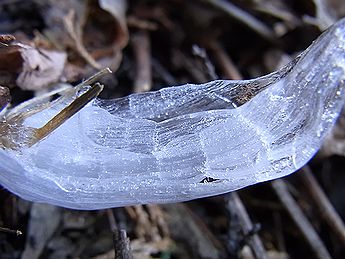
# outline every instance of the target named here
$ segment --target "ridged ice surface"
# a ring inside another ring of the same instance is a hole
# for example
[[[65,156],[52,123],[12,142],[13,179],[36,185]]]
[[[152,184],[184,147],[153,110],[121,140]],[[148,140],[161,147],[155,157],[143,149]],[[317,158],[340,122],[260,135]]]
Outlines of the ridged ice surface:
[[[325,136],[331,129],[344,103],[345,71],[345,20],[341,20],[327,31],[293,62],[281,70],[261,78],[245,81],[215,81],[200,85],[187,85],[165,88],[159,91],[133,95],[115,100],[94,100],[42,141],[31,147],[23,147],[18,150],[0,149],[0,184],[22,198],[77,209],[96,209],[146,203],[161,203],[182,201],[224,193],[257,183],[288,175],[306,164],[320,147]],[[62,102],[57,104],[26,119],[23,125],[33,127],[40,127],[63,107]]]

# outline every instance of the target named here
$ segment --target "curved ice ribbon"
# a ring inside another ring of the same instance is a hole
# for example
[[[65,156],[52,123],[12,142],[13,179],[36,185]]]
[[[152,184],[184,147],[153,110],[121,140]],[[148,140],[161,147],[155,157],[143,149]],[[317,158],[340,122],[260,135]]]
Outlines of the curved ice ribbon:
[[[0,184],[22,198],[77,209],[96,209],[147,203],[161,203],[182,201],[224,193],[257,183],[285,176],[295,171],[307,163],[320,147],[324,138],[333,126],[344,103],[345,57],[345,20],[343,19],[329,29],[293,62],[279,71],[257,79],[240,81],[215,81],[200,85],[188,85],[166,88],[159,91],[133,95],[108,101],[96,99],[39,142],[31,146],[20,145],[15,149],[6,148],[0,149]],[[67,99],[63,97],[51,106],[24,119],[22,125],[6,125],[3,130],[19,126],[21,132],[8,130],[0,137],[10,142],[16,139],[10,134],[30,136],[30,129],[39,128],[65,107]]]

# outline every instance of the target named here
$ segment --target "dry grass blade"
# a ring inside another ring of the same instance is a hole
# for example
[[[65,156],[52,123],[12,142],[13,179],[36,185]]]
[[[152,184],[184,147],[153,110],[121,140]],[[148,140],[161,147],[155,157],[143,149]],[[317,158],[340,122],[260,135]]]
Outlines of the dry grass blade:
[[[345,247],[345,227],[344,223],[339,215],[331,203],[322,189],[313,175],[312,171],[311,171],[310,167],[306,166],[302,168],[302,173],[298,174],[302,180],[305,187],[311,195],[322,216],[330,227],[338,237]]]
[[[256,259],[267,259],[268,256],[265,250],[262,242],[258,234],[254,233],[251,234],[254,228],[254,226],[250,219],[250,218],[240,198],[236,192],[234,192],[230,194],[229,193],[227,207],[229,211],[233,214],[237,216],[240,226],[245,237],[254,254]]]
[[[311,248],[316,258],[323,259],[332,259],[327,249],[315,230],[298,205],[289,192],[287,186],[283,180],[276,180],[272,182],[272,186],[275,192],[293,220],[300,230]]]
[[[66,107],[42,127],[36,130],[31,144],[32,145],[38,142],[53,132],[57,128],[60,126],[67,120],[75,114],[80,110],[88,103],[92,100],[99,95],[99,93],[103,90],[103,86],[99,84],[92,85],[92,87]]]
[[[13,230],[8,228],[0,227],[0,232],[12,234],[18,235],[16,236],[22,235],[22,232],[19,230]]]

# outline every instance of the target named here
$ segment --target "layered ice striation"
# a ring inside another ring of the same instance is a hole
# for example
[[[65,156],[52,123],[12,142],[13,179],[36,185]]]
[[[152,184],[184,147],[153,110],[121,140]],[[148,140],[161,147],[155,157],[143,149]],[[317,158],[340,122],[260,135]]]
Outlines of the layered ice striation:
[[[324,138],[335,122],[344,103],[345,71],[345,20],[341,20],[329,29],[293,62],[277,72],[253,80],[235,81],[219,80],[200,85],[187,85],[165,88],[159,91],[133,95],[123,98],[111,100],[94,100],[47,137],[35,145],[12,150],[4,147],[0,151],[0,184],[24,199],[48,203],[71,208],[88,210],[147,203],[179,202],[228,192],[254,184],[288,175],[306,164],[320,147]],[[64,102],[58,100],[55,104],[25,119],[22,130],[40,127],[63,108]]]

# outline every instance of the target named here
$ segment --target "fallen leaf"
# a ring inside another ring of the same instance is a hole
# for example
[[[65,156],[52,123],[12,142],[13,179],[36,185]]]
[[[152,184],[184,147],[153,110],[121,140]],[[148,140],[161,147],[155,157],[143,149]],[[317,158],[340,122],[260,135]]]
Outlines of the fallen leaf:
[[[19,87],[25,90],[39,90],[53,83],[57,82],[60,78],[62,74],[67,56],[64,52],[52,51],[44,50],[30,47],[28,48],[23,48],[21,51],[23,61],[22,70],[17,79],[16,82]]]
[[[126,18],[127,0],[106,0],[80,1],[64,0],[59,2],[51,1],[46,6],[46,14],[44,18],[47,26],[43,33],[60,49],[73,51],[69,53],[69,63],[80,67],[88,63],[93,68],[90,73],[94,73],[95,67],[98,71],[101,67],[109,67],[115,71],[118,67],[122,58],[122,49],[127,45],[129,37]],[[81,77],[85,77],[88,71]]]
[[[124,48],[127,45],[129,36],[128,34],[128,30],[126,20],[127,1],[125,0],[98,0],[99,4],[101,8],[108,12],[114,17],[116,26],[116,37],[114,41],[114,42],[118,47],[120,49]]]
[[[16,86],[16,82],[17,74],[20,73],[22,65],[23,59],[22,61],[21,53],[20,51],[21,47],[17,45],[0,45],[0,84],[11,88],[15,86]]]
[[[0,45],[0,84],[9,87],[17,86],[24,90],[39,90],[59,80],[62,74],[67,56],[64,52],[60,52],[49,50],[40,49],[19,43],[13,43],[9,44],[4,44]]]

